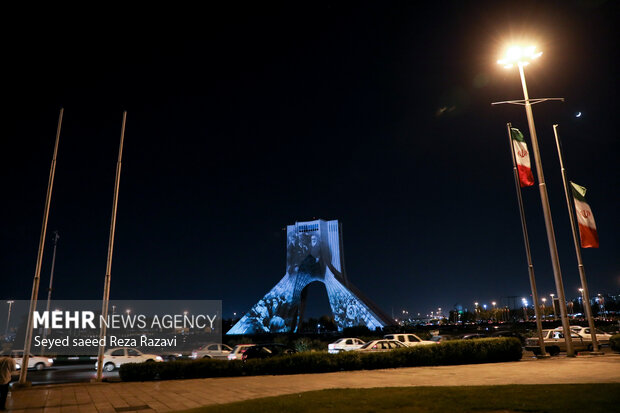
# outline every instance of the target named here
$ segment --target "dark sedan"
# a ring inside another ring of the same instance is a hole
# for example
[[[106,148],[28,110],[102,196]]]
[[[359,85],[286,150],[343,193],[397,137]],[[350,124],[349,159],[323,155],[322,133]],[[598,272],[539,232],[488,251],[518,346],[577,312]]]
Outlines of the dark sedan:
[[[274,343],[269,344],[258,344],[254,346],[250,347],[243,353],[242,360],[244,361],[250,359],[261,359],[284,355],[289,355],[297,352],[293,349],[282,344]]]
[[[473,333],[471,334],[466,334],[461,337],[461,339],[474,339],[485,338],[489,337],[485,334],[477,333]]]

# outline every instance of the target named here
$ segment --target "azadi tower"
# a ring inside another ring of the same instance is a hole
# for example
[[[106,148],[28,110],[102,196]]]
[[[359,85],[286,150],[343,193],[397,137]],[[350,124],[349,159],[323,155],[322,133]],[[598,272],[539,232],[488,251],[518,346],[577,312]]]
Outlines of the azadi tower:
[[[334,318],[339,330],[354,326],[365,326],[372,330],[392,324],[392,320],[348,281],[344,269],[344,260],[342,252],[342,243],[341,224],[336,220],[329,221],[318,220],[307,222],[300,222],[287,226],[287,258],[286,273],[283,278],[228,331],[228,335],[243,334],[290,332],[297,332],[303,318],[307,295],[307,287],[310,283],[319,282],[324,284]]]

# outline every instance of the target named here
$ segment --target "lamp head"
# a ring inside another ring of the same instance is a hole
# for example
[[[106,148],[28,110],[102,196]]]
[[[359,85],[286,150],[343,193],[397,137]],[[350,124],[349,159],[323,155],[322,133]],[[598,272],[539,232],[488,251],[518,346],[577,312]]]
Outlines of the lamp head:
[[[536,46],[530,46],[526,47],[518,46],[510,46],[506,51],[505,56],[501,59],[496,62],[502,65],[506,68],[511,68],[515,63],[523,65],[527,65],[530,61],[539,57],[542,55],[542,52],[536,52]]]

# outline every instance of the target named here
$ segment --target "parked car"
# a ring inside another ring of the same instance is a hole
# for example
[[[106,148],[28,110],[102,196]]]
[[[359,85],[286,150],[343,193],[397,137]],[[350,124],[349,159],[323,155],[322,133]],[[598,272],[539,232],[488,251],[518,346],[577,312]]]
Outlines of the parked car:
[[[229,354],[232,352],[232,348],[225,344],[214,343],[210,343],[203,346],[197,349],[192,351],[191,358],[194,359],[202,358],[223,359],[227,359]]]
[[[268,358],[285,355],[288,355],[296,353],[296,350],[279,343],[271,343],[269,344],[258,344],[250,347],[244,352],[242,356],[242,360],[245,361],[251,359],[261,359]]]
[[[460,338],[466,340],[471,339],[487,338],[489,337],[485,334],[481,333],[473,333],[469,334],[465,334]]]
[[[408,347],[411,347],[421,345],[425,345],[436,344],[436,342],[428,340],[423,340],[414,334],[408,333],[406,334],[388,334],[384,336],[384,339],[392,340],[396,340],[404,344]]]
[[[167,351],[168,352],[163,352],[159,354],[165,362],[166,361],[171,361],[182,360],[191,358],[191,355],[185,354],[181,352]]]
[[[431,341],[435,343],[440,343],[451,340],[455,340],[456,338],[452,336],[444,335],[438,335],[436,336],[432,336],[429,341]]]
[[[28,369],[32,369],[41,370],[52,367],[54,360],[51,358],[40,356],[35,356],[30,354],[28,361]],[[23,364],[23,360],[24,350],[12,350],[8,356],[14,359],[16,365],[16,369],[21,369]]]
[[[342,338],[332,343],[328,344],[328,352],[332,354],[338,353],[342,351],[349,351],[357,349],[364,345],[364,341],[360,339],[356,338]]]
[[[228,360],[241,360],[244,353],[247,349],[253,346],[255,346],[255,344],[241,344],[234,346],[231,352],[227,355]]]
[[[575,326],[570,326],[570,330],[578,335],[585,341],[591,342],[592,337],[591,336],[591,331],[589,327]],[[599,345],[609,345],[611,335],[602,331],[598,329],[595,329],[595,334]],[[562,326],[555,329],[562,331]]]
[[[566,344],[564,334],[562,330],[553,329],[555,330],[543,330],[542,332],[545,349],[549,354],[553,356],[558,354],[562,351],[566,351]],[[579,351],[587,350],[591,346],[591,342],[584,341],[580,336],[575,333],[571,333],[571,337],[574,350]],[[538,337],[532,337],[526,339],[525,349],[534,352],[534,354],[540,354],[540,346]]]
[[[368,342],[358,349],[352,351],[367,352],[384,352],[396,349],[403,348],[407,348],[408,346],[401,342],[397,340],[389,339],[382,339],[378,340],[374,340]]]
[[[521,344],[525,346],[525,337],[518,333],[513,331],[496,331],[491,334],[490,337],[514,337],[520,340]]]
[[[151,354],[145,354],[134,348],[124,347],[120,347],[118,348],[113,348],[108,350],[104,353],[103,364],[103,370],[110,372],[116,368],[120,368],[121,364],[130,363],[155,362],[162,362],[163,360],[162,356]],[[97,369],[98,364],[96,361],[95,365],[95,369]]]

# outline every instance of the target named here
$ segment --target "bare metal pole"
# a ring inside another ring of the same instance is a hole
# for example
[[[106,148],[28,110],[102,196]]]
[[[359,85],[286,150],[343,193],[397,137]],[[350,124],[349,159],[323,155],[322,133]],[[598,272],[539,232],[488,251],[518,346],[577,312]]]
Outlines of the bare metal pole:
[[[8,333],[9,329],[10,320],[12,305],[14,302],[14,300],[9,300],[5,302],[9,305],[7,319],[7,320],[4,334],[5,340]]]
[[[567,204],[576,254],[581,283],[583,291],[582,293],[586,315],[591,333],[593,351],[599,353],[599,346],[596,336],[595,329],[589,297],[590,297],[587,284],[585,270],[582,260],[580,241],[577,229],[574,209],[574,205],[572,193],[569,187],[569,182],[563,160],[563,155],[558,130],[558,125],[554,123],[553,128],[559,157],[566,200]]]
[[[52,289],[56,254],[57,246],[57,242],[60,237],[59,236],[58,231],[53,231],[53,240],[54,244],[52,261],[50,275],[50,281],[48,290],[48,294],[46,308],[46,313],[49,313],[50,308],[51,300]],[[47,336],[48,329],[44,327],[43,334],[43,338],[46,338]],[[45,350],[45,346],[41,346],[41,354],[43,355]]]
[[[118,203],[118,194],[120,181],[122,154],[125,130],[127,111],[123,111],[122,124],[116,174],[115,186],[113,198],[112,214],[109,238],[107,261],[104,285],[104,290],[101,317],[105,320],[107,320],[109,299],[111,277],[112,257],[115,231],[117,207]],[[100,345],[98,351],[97,370],[96,381],[102,381],[103,356],[104,358],[105,345]],[[100,321],[100,343],[105,343],[106,335],[106,324]]]
[[[559,305],[566,344],[567,352],[567,356],[574,357],[575,355],[570,332],[570,328],[566,308],[566,303],[559,259],[555,237],[549,202],[538,143],[533,116],[527,89],[523,67],[523,63],[519,61],[518,65],[525,101],[525,107],[532,144],[533,151],[539,183],[539,188],[543,212],[554,276],[559,301]]]
[[[41,267],[45,243],[47,226],[56,166],[56,162],[64,108],[61,108],[60,110],[55,143],[48,182],[47,194],[44,208],[43,221],[41,231],[36,265],[27,324],[26,329],[22,367],[20,371],[19,384],[26,385],[27,369],[30,353],[33,329],[33,316],[36,309],[39,288]]]
[[[511,123],[507,123],[507,129],[513,167],[513,173],[519,208],[524,242],[527,259],[529,277],[534,303],[537,330],[540,348],[540,357],[547,357],[542,331],[542,323],[540,313],[538,306],[538,296],[532,259],[526,220],[524,210],[518,170],[514,151],[513,142],[511,135]],[[527,310],[525,310],[526,320],[527,322]]]

